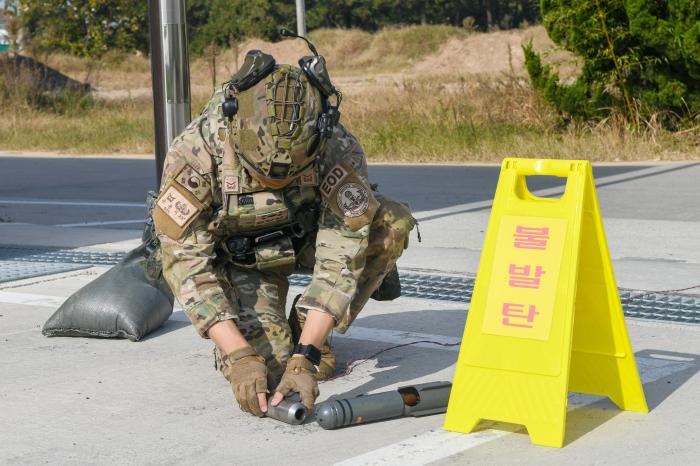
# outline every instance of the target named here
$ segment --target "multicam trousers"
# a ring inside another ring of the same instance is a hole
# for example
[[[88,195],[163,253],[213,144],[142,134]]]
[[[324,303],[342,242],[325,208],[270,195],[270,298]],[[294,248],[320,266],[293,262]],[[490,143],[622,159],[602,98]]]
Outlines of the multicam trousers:
[[[237,325],[246,339],[267,362],[269,378],[268,385],[273,388],[279,382],[294,344],[285,312],[289,285],[287,277],[295,270],[268,270],[262,271],[228,265],[224,273],[231,285],[228,299],[237,300],[240,309],[237,318]],[[337,322],[336,329],[341,332],[345,331],[363,308],[373,293],[379,286],[387,273],[392,270],[401,254],[408,244],[408,235],[416,223],[406,206],[381,195],[376,195],[380,205],[370,227],[365,265],[360,277],[356,293],[351,302],[349,312],[343,322]],[[314,251],[312,240],[301,251],[297,260],[296,270],[308,271],[313,269]]]

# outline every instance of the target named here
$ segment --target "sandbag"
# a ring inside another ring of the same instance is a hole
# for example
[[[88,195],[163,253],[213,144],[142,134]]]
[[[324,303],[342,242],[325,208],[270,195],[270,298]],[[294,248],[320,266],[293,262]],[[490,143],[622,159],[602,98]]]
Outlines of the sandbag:
[[[122,261],[104,274],[69,297],[44,325],[41,332],[46,336],[125,338],[134,341],[138,341],[161,326],[172,315],[174,299],[172,293],[162,277],[162,266],[158,241],[149,222],[144,233],[143,243],[138,247],[127,254]]]

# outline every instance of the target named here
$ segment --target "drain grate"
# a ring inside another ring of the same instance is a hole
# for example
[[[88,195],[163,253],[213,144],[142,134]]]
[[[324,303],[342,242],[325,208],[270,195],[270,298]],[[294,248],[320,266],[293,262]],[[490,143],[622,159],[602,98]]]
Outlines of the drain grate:
[[[689,323],[700,324],[700,298],[691,296],[658,294],[630,290],[620,289],[620,297],[626,316],[654,320],[660,320],[684,323]]]
[[[10,275],[10,267],[14,267],[13,280],[85,268],[78,265],[115,265],[124,257],[125,253],[92,252],[63,249],[8,247],[0,246],[0,282],[10,280],[2,278]],[[646,319],[686,323],[700,324],[700,297],[696,296],[649,293],[634,290],[620,289],[620,296],[626,316]],[[436,274],[403,272],[401,276],[402,296],[434,300],[440,300],[463,303],[470,303],[475,282],[474,278]],[[310,276],[297,274],[290,277],[290,285],[303,287],[309,284]],[[19,264],[26,264],[23,270]]]
[[[33,262],[24,262],[0,260],[0,283],[41,276],[52,274],[60,273],[89,268],[91,265],[81,264],[57,263]]]
[[[126,254],[122,252],[116,252],[112,253],[104,252],[80,251],[65,249],[31,248],[15,247],[3,247],[0,247],[0,261],[33,262],[72,264],[101,265],[116,265]]]
[[[700,324],[700,297],[683,295],[668,295],[653,293],[647,293],[635,290],[619,289],[620,296],[625,315],[629,317],[676,322]],[[467,303],[471,301],[475,281],[473,278],[421,273],[401,273],[402,296],[426,299]],[[290,279],[290,284],[300,286],[306,286],[311,279],[307,276],[294,275]]]

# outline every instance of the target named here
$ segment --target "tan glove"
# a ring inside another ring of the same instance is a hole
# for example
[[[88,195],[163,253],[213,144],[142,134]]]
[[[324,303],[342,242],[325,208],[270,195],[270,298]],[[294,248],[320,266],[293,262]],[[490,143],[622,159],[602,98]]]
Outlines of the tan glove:
[[[226,379],[231,383],[232,391],[239,405],[242,410],[253,414],[259,417],[263,417],[264,413],[259,406],[258,393],[267,393],[267,369],[264,358],[260,357],[252,347],[245,347],[222,357],[222,362],[224,366],[223,373]]]
[[[319,394],[319,390],[315,376],[316,369],[310,361],[304,357],[291,357],[288,361],[286,369],[276,391],[286,396],[291,392],[295,392],[299,394],[303,403],[309,410],[313,409],[314,403]]]

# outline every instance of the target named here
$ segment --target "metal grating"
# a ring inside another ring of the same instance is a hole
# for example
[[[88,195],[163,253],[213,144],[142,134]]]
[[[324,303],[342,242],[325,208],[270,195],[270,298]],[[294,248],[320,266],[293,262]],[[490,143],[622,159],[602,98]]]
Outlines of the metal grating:
[[[116,252],[112,253],[106,252],[79,251],[68,249],[33,248],[10,247],[0,246],[0,261],[33,262],[72,264],[101,265],[116,265],[126,254],[122,252]]]
[[[89,268],[91,265],[79,264],[57,263],[33,262],[25,262],[0,260],[0,283],[41,276]]]
[[[5,281],[1,277],[9,276],[9,272],[5,273],[6,264],[33,263],[44,264],[33,269],[28,265],[24,276],[16,265],[13,280],[79,269],[84,267],[70,268],[80,264],[89,265],[115,265],[124,257],[125,253],[92,252],[63,249],[8,247],[0,246],[0,278],[0,282]],[[620,289],[620,296],[624,311],[626,316],[654,320],[700,324],[700,296],[651,293],[634,290]],[[440,300],[463,303],[470,303],[475,282],[474,278],[449,275],[405,272],[401,274],[402,296],[434,300]],[[309,284],[310,276],[296,274],[289,277],[290,285],[303,287]]]

